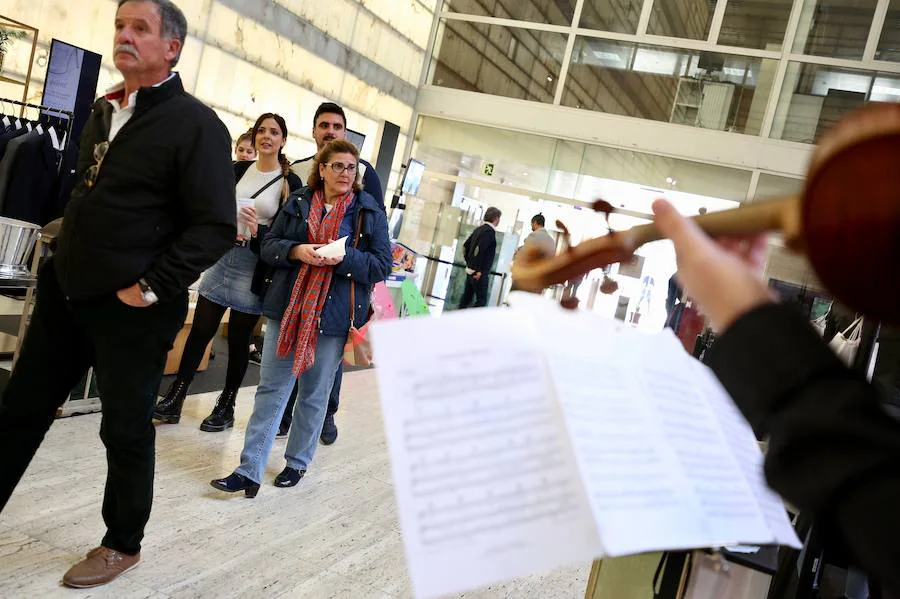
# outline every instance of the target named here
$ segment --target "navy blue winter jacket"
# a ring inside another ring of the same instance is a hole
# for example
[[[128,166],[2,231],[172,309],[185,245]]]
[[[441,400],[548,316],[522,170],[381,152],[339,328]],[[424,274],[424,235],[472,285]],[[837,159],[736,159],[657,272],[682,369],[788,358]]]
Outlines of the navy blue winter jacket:
[[[356,285],[354,323],[357,329],[367,322],[371,287],[386,279],[391,271],[392,258],[385,211],[370,194],[361,190],[348,208],[340,227],[340,237],[348,236],[346,254],[342,262],[335,267],[327,298],[321,314],[319,328],[320,334],[332,336],[345,336],[350,329],[350,284]],[[288,305],[301,262],[288,259],[291,248],[308,242],[307,223],[311,206],[312,189],[305,187],[293,193],[279,212],[262,242],[261,259],[277,268],[264,299],[264,315],[270,319],[281,320]],[[355,231],[358,211],[362,211],[361,231]],[[353,248],[353,241],[359,235],[359,247]]]

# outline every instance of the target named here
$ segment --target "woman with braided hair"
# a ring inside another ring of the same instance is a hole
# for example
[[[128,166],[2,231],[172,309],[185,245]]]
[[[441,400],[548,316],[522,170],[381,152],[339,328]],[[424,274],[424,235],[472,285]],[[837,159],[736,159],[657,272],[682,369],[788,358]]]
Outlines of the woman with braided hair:
[[[283,153],[288,131],[284,119],[277,114],[265,113],[258,118],[252,130],[252,136],[258,155],[258,161],[238,161],[234,166],[239,211],[238,234],[234,247],[203,275],[191,330],[182,357],[177,377],[156,407],[153,417],[163,423],[176,423],[180,420],[183,403],[206,348],[216,332],[227,309],[231,308],[228,339],[229,353],[225,387],[212,412],[201,424],[201,430],[209,432],[223,431],[233,426],[236,395],[247,370],[250,338],[263,310],[261,291],[254,282],[266,268],[259,260],[259,242],[291,193],[303,187],[300,179],[290,171],[290,162]]]

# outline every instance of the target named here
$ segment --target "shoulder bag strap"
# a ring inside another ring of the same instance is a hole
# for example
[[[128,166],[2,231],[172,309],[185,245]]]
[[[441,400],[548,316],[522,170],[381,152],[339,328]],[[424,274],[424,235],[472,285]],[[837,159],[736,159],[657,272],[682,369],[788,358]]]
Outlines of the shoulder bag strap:
[[[354,232],[354,242],[353,247],[358,248],[362,225],[362,214],[363,210],[361,206],[357,206],[357,219],[356,228]],[[350,327],[353,328],[355,319],[355,283],[351,278],[350,283],[351,287],[350,294]]]
[[[851,337],[856,334],[857,331],[861,324],[862,317],[858,317],[840,334],[844,337],[847,338]],[[848,333],[850,334],[848,337]]]
[[[274,178],[267,183],[251,196],[249,199],[255,199],[264,191],[270,187],[270,186],[284,178],[284,174],[280,174]]]
[[[857,319],[855,329],[851,333],[849,339],[851,341],[858,341],[860,340],[863,327],[864,319],[861,317]]]

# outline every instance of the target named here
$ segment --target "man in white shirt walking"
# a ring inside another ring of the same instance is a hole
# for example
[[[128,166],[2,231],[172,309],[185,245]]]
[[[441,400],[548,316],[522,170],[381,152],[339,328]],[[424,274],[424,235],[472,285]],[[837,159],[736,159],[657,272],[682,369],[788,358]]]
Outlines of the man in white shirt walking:
[[[540,253],[540,258],[546,258],[553,257],[556,253],[556,242],[550,234],[545,230],[545,217],[539,213],[532,217],[531,222],[532,233],[524,240],[524,247],[536,247]]]

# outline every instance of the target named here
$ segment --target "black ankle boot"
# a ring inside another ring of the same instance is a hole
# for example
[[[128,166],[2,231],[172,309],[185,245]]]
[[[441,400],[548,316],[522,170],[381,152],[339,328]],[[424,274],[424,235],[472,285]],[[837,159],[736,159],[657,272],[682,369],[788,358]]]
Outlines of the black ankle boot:
[[[207,432],[220,432],[232,427],[234,423],[234,410],[236,399],[237,389],[225,389],[219,397],[215,406],[212,412],[200,425],[200,430]]]
[[[286,466],[276,477],[274,480],[274,486],[284,488],[295,486],[302,479],[306,472],[306,470],[299,470]]]
[[[153,417],[163,423],[177,424],[180,420],[182,407],[188,391],[189,383],[180,378],[176,378],[171,385],[164,396],[157,404],[154,412]]]
[[[338,434],[338,430],[334,421],[334,414],[327,414],[325,418],[320,436],[321,442],[325,445],[331,445],[336,441]]]
[[[254,498],[257,494],[260,488],[259,484],[240,474],[233,473],[227,477],[210,481],[212,487],[225,492],[231,493],[235,493],[240,491],[244,491],[247,498]]]

